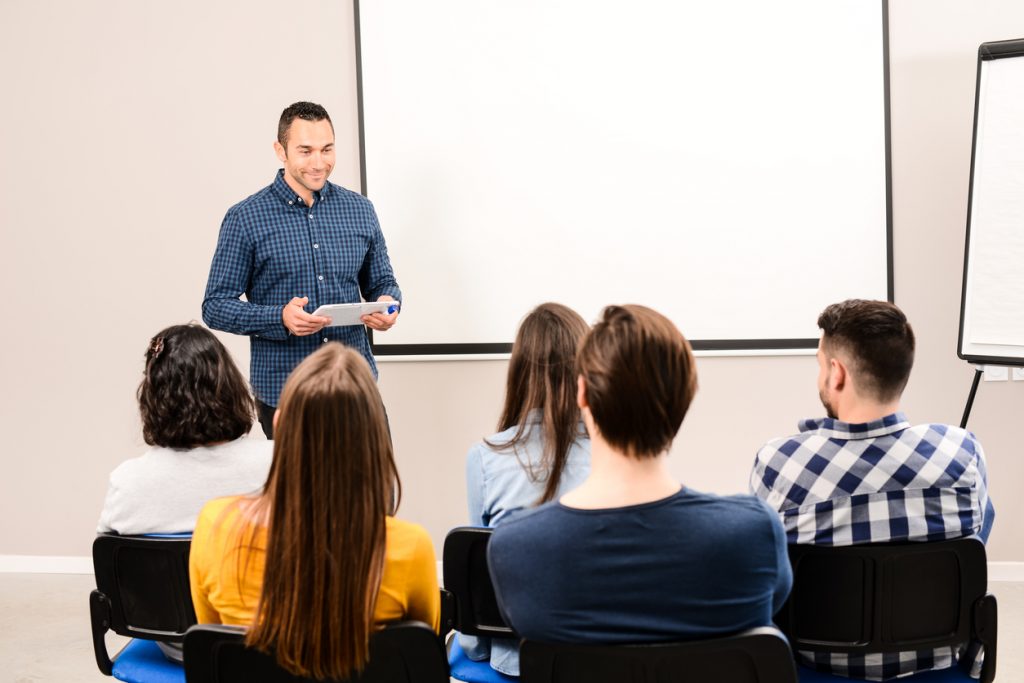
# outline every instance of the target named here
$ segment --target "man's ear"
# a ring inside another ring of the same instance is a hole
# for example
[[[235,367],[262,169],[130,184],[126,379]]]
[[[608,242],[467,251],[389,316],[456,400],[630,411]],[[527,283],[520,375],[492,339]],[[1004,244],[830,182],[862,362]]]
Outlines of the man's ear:
[[[586,383],[583,376],[579,374],[577,384],[577,405],[581,410],[589,407],[586,397]]]
[[[273,147],[277,156],[281,162],[285,162],[287,159],[287,154],[286,149],[279,143],[281,142],[274,140]]]
[[[834,357],[830,359],[832,381],[834,390],[839,391],[843,390],[848,380],[848,370],[845,364],[839,359]]]

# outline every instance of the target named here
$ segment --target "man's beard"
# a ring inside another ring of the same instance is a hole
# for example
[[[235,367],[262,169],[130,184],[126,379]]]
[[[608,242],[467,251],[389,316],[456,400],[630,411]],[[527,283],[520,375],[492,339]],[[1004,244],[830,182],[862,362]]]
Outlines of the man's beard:
[[[832,419],[838,419],[837,415],[833,407],[826,398],[823,390],[819,390],[819,396],[820,400],[826,411],[827,416]]]

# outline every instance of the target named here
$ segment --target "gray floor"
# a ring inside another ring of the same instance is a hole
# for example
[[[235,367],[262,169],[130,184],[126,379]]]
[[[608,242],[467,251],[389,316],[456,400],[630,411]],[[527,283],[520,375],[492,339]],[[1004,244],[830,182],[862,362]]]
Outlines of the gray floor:
[[[95,586],[91,575],[56,575],[0,574],[0,683],[35,683],[42,682],[65,683],[112,681],[99,673],[95,663],[89,634],[88,593]],[[992,583],[989,588],[997,597],[999,604],[999,655],[997,680],[1007,683],[1024,682],[1024,651],[1018,645],[1024,641],[1024,583]],[[117,648],[117,641],[112,637],[110,647]]]

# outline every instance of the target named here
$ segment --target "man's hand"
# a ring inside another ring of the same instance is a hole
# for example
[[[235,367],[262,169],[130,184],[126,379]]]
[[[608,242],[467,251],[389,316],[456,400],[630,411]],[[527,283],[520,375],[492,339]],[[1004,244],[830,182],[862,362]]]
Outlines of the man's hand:
[[[375,313],[362,316],[361,321],[368,327],[376,331],[386,331],[394,325],[400,312],[397,306],[395,312],[390,314],[382,313]],[[376,300],[379,301],[395,301],[394,298],[388,295],[383,295]]]
[[[308,297],[294,297],[282,310],[282,319],[284,326],[295,336],[305,336],[318,332],[331,322],[331,318],[322,316],[315,316],[305,312],[304,307],[308,302]]]

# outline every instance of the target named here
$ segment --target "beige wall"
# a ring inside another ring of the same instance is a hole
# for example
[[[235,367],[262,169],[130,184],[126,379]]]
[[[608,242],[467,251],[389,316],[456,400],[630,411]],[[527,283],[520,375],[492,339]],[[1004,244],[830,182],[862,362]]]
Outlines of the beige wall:
[[[0,494],[0,554],[86,555],[111,467],[143,450],[133,398],[147,338],[161,326],[200,317],[198,308],[219,221],[226,207],[267,182],[276,166],[269,147],[275,116],[283,105],[300,97],[323,100],[334,116],[342,159],[333,179],[358,187],[350,3],[321,2],[315,6],[332,39],[319,41],[284,27],[271,2],[245,3],[252,25],[230,32],[232,10],[193,1],[175,3],[173,13],[153,7],[157,3],[8,0],[0,6],[0,58],[4,66],[0,138],[7,162],[0,166],[0,281],[9,301],[0,355],[2,452]],[[955,357],[977,47],[984,40],[1024,37],[1024,4],[1013,0],[890,0],[896,300],[914,322],[919,338],[918,362],[903,404],[912,419],[958,423],[973,372]],[[505,368],[503,361],[381,363],[380,386],[390,413],[405,491],[401,514],[426,525],[439,545],[445,531],[465,519],[462,459],[469,444],[492,430],[501,400]],[[812,357],[700,358],[700,393],[673,450],[672,467],[685,484],[721,493],[744,491],[753,452],[764,439],[793,431],[797,418],[821,413],[814,388],[816,367]],[[988,451],[991,491],[999,513],[990,544],[990,559],[1024,561],[1024,531],[1013,523],[1024,511],[1015,493],[1024,471],[1016,443],[1017,417],[1024,408],[1024,382],[982,384],[970,423]],[[225,336],[242,364],[248,363],[245,341]],[[211,104],[205,112],[184,105],[203,98]]]

